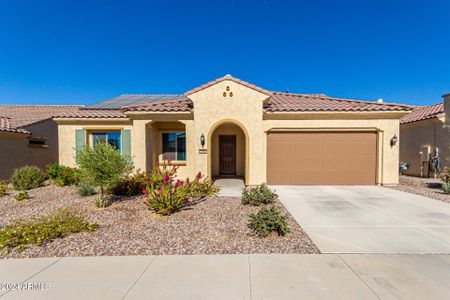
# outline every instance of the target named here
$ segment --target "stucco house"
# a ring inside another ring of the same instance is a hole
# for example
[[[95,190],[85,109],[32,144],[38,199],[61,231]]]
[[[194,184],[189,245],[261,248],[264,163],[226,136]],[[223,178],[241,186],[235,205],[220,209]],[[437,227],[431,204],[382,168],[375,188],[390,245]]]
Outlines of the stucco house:
[[[53,120],[58,124],[59,148],[59,163],[74,167],[76,150],[99,141],[107,141],[119,148],[122,153],[132,156],[136,169],[148,170],[157,166],[167,159],[173,159],[173,163],[179,166],[179,178],[193,177],[199,171],[212,178],[223,176],[235,176],[243,178],[248,186],[263,183],[273,184],[296,185],[302,184],[309,185],[321,184],[338,185],[394,185],[398,183],[398,169],[399,147],[397,141],[399,134],[399,120],[413,108],[406,105],[340,99],[318,94],[294,94],[269,91],[228,75],[191,90],[181,95],[125,95],[73,111],[58,114]]]
[[[27,165],[34,165],[43,168],[50,163],[58,162],[58,130],[57,125],[52,119],[53,116],[62,112],[78,111],[79,106],[60,106],[38,105],[0,105],[0,180],[9,180],[14,169]]]
[[[408,169],[401,173],[414,176],[428,177],[432,177],[436,174],[431,167],[431,162],[434,157],[439,157],[441,164],[441,168],[450,167],[450,93],[443,96],[443,102],[429,106],[416,107],[411,114],[403,116],[400,120],[400,136],[401,140],[400,149],[400,161],[408,164]]]

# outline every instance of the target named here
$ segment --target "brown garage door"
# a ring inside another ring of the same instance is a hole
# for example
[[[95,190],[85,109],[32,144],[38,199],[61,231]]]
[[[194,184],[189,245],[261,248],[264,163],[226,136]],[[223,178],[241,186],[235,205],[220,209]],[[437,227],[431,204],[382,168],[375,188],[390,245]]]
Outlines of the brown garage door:
[[[274,132],[268,133],[267,142],[267,184],[292,185],[374,185],[376,181],[376,132]]]

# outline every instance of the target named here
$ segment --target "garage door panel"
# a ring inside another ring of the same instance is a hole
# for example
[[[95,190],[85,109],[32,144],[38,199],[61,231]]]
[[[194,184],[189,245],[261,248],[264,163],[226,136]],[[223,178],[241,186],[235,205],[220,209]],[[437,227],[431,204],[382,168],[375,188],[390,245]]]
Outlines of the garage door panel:
[[[375,184],[377,147],[376,146],[376,132],[345,132],[301,132],[297,133],[269,133],[267,139],[267,183],[273,184],[333,185],[359,185]]]

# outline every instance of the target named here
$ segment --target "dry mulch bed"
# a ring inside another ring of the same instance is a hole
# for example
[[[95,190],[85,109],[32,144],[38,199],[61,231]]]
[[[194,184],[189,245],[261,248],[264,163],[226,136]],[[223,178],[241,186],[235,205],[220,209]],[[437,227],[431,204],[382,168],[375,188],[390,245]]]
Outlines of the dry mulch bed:
[[[287,214],[290,231],[286,236],[280,237],[274,234],[268,238],[262,239],[254,235],[247,225],[250,213],[258,211],[258,207],[242,206],[239,198],[229,197],[210,197],[171,216],[163,217],[152,212],[143,204],[144,196],[118,198],[110,207],[103,209],[95,208],[93,204],[95,196],[85,197],[78,196],[74,187],[59,187],[50,185],[29,191],[30,199],[22,201],[15,200],[11,194],[0,198],[0,228],[16,219],[27,219],[49,214],[58,208],[68,208],[72,211],[84,214],[89,222],[94,222],[100,225],[96,231],[73,234],[65,238],[55,240],[41,247],[32,246],[21,252],[13,251],[6,255],[0,253],[0,258],[51,257],[71,256],[132,255],[193,254],[279,253],[319,253],[318,249],[281,204],[277,203],[283,212]]]
[[[439,179],[429,178],[424,178],[401,175],[399,178],[399,185],[390,187],[389,188],[424,196],[445,202],[450,203],[450,195],[443,193],[441,189],[441,182]]]

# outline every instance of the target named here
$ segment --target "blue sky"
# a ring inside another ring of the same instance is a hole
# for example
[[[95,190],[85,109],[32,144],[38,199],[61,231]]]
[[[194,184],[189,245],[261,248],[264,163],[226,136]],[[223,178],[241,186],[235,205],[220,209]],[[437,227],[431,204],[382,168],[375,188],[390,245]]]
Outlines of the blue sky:
[[[216,78],[229,74],[270,90],[304,93],[324,93],[330,96],[370,100],[381,98],[387,101],[426,105],[441,101],[441,95],[450,91],[450,1],[275,1],[269,0],[255,1],[38,1],[0,0],[0,104],[88,104],[126,93],[181,93]]]

